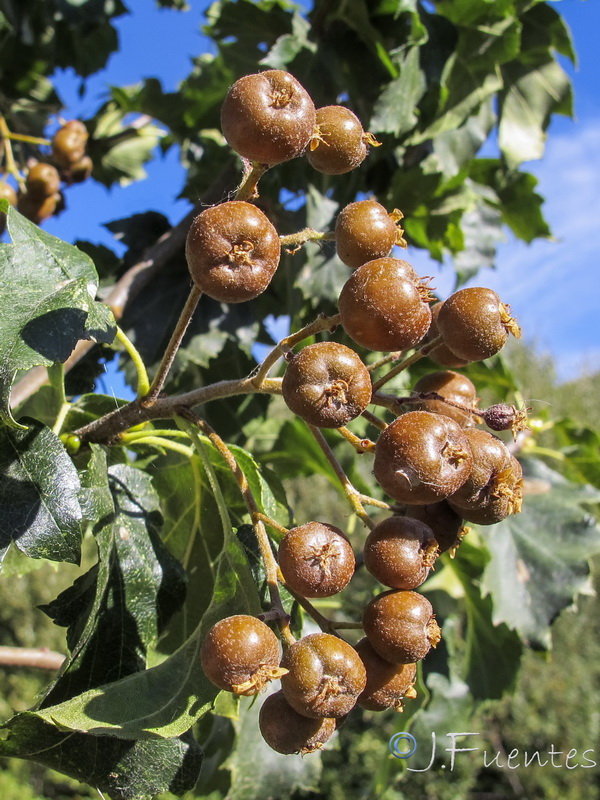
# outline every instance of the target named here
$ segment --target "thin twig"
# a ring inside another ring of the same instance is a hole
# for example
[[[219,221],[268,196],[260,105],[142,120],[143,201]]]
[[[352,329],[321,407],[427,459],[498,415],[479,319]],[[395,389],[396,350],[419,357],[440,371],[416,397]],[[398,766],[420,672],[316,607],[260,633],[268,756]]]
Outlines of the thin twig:
[[[280,614],[279,625],[282,637],[288,644],[292,643],[296,640],[289,627],[289,618],[282,605],[279,589],[278,576],[278,565],[272,550],[259,507],[245,475],[231,450],[211,426],[205,421],[186,408],[181,408],[180,413],[182,417],[192,423],[204,433],[223,458],[235,479],[251,518],[261,555],[264,564],[268,588],[273,609]]]
[[[344,471],[320,429],[307,423],[309,429],[319,445],[338,478],[355,514],[362,520],[365,525],[371,529],[376,525],[366,512],[363,506],[360,495],[357,491]]]
[[[33,667],[52,670],[58,670],[62,665],[65,659],[63,654],[43,648],[31,648],[0,646],[0,664],[5,665],[28,667]]]
[[[158,370],[151,384],[147,395],[142,398],[141,403],[144,408],[148,408],[154,404],[163,387],[174,360],[202,295],[202,292],[194,282],[184,307],[181,312],[176,326],[161,360]]]

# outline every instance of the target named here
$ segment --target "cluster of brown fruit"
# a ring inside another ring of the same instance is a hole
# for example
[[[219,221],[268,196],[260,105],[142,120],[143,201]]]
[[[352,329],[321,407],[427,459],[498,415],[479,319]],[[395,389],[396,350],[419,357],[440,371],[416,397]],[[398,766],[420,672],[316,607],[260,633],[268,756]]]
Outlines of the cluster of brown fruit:
[[[333,633],[314,633],[286,646],[282,658],[277,637],[263,621],[243,614],[216,622],[202,643],[201,662],[205,674],[219,688],[242,695],[257,694],[269,680],[281,679],[281,690],[265,699],[260,712],[260,729],[269,745],[281,753],[307,753],[319,748],[356,704],[369,710],[401,709],[404,698],[415,696],[416,665],[442,637],[430,602],[415,590],[425,581],[440,554],[458,547],[466,521],[492,524],[521,509],[521,467],[502,440],[475,424],[482,417],[494,431],[514,427],[518,414],[510,406],[496,406],[488,414],[478,411],[475,387],[467,377],[448,368],[432,373],[416,384],[410,397],[393,399],[378,392],[369,369],[354,349],[328,340],[289,353],[281,391],[290,410],[317,428],[342,428],[375,403],[397,412],[390,425],[380,420],[378,439],[373,445],[375,479],[396,504],[394,514],[371,528],[363,547],[364,566],[387,589],[373,598],[362,612],[363,637],[354,647]],[[425,345],[431,358],[442,367],[459,367],[498,353],[510,333],[519,336],[519,327],[495,292],[484,288],[464,288],[437,305],[427,285],[406,261],[390,257],[392,246],[403,243],[399,211],[389,212],[373,199],[346,205],[335,222],[335,243],[339,258],[353,270],[339,296],[340,321],[347,335],[363,349],[396,353]],[[222,110],[223,133],[234,149],[246,159],[270,165],[304,154],[315,168],[337,175],[359,165],[373,141],[350,110],[335,105],[316,110],[304,88],[288,73],[272,70],[240,79],[229,91]],[[237,200],[207,208],[194,219],[185,250],[196,287],[218,301],[233,303],[253,299],[267,288],[279,264],[281,245],[277,231],[262,211],[251,203]],[[303,599],[329,597],[345,588],[356,570],[356,557],[345,533],[325,522],[310,522],[288,531],[278,547],[279,570],[287,588]]]
[[[60,184],[69,184],[82,182],[91,176],[93,166],[92,159],[85,153],[88,134],[85,125],[78,120],[71,120],[62,125],[51,140],[52,155],[48,161],[38,161],[28,166],[22,190],[17,193],[13,187],[5,181],[0,184],[0,197],[6,199],[26,217],[37,224],[64,209],[64,198]]]

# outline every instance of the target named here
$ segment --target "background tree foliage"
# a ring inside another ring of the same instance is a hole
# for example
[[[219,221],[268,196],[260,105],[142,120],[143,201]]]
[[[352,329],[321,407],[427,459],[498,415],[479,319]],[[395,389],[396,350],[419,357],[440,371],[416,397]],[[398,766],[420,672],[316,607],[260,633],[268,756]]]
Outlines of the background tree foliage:
[[[197,647],[209,625],[229,613],[258,613],[264,605],[264,579],[244,544],[245,506],[219,454],[208,445],[205,461],[132,440],[125,446],[101,444],[71,456],[52,427],[64,408],[62,434],[113,411],[115,400],[92,392],[99,363],[114,356],[114,314],[151,371],[158,363],[190,288],[179,225],[153,254],[149,268],[139,267],[169,223],[154,211],[107,223],[128,249],[123,258],[90,242],[61,243],[9,210],[10,241],[0,248],[0,300],[0,553],[7,598],[20,586],[67,635],[64,643],[27,611],[34,637],[16,619],[19,605],[8,605],[1,635],[6,644],[52,644],[70,655],[51,686],[20,685],[27,699],[14,693],[15,671],[5,677],[4,735],[0,755],[39,763],[117,798],[149,798],[164,793],[212,798],[379,796],[388,800],[410,796],[460,797],[472,787],[559,796],[553,774],[527,772],[520,785],[472,760],[445,782],[432,771],[416,777],[386,753],[389,735],[408,728],[421,740],[459,730],[481,730],[492,750],[509,741],[524,749],[548,739],[518,738],[522,698],[529,699],[557,617],[591,587],[588,561],[600,548],[593,510],[600,500],[599,429],[559,408],[542,410],[521,449],[530,492],[519,517],[474,532],[424,587],[443,625],[444,643],[425,662],[418,696],[401,716],[363,714],[342,728],[332,750],[303,759],[276,755],[259,740],[256,705],[220,697],[197,666]],[[339,179],[317,174],[299,158],[269,171],[261,181],[260,204],[282,235],[306,227],[327,230],[342,206],[365,194],[404,211],[407,240],[441,261],[451,257],[458,285],[493,262],[506,225],[525,242],[549,235],[534,177],[519,168],[524,161],[541,157],[550,116],[572,112],[571,88],[556,54],[575,59],[568,30],[552,4],[535,0],[379,0],[317,0],[310,13],[285,0],[216,0],[208,10],[205,32],[215,43],[215,55],[201,54],[176,92],[165,92],[156,77],[134,86],[111,87],[106,101],[86,121],[95,179],[107,186],[143,178],[145,161],[175,146],[187,173],[180,194],[195,204],[223,200],[239,181],[240,165],[219,131],[219,111],[227,89],[239,76],[265,68],[285,68],[300,80],[320,107],[342,100],[382,142],[359,169]],[[58,67],[72,67],[84,81],[119,47],[113,20],[129,8],[117,0],[0,0],[1,65],[0,110],[11,131],[42,137],[62,108],[51,78]],[[252,303],[229,307],[203,297],[165,388],[170,395],[247,374],[255,367],[256,342],[271,342],[264,320],[286,314],[294,331],[322,312],[332,314],[348,271],[325,242],[285,256],[269,289]],[[286,526],[312,518],[348,520],[331,468],[305,429],[276,399],[258,395],[222,399],[200,411],[231,444],[263,511]],[[518,354],[467,367],[485,402],[520,400],[532,391],[531,364],[519,368]],[[368,468],[345,445],[327,436],[354,485],[373,491]],[[374,583],[360,573],[336,613],[349,616],[373,595]],[[574,691],[567,677],[582,668],[577,658],[544,673],[554,697]],[[65,398],[60,365],[82,338],[98,343],[66,377]],[[35,569],[49,562],[60,562],[55,596],[40,591]],[[577,771],[578,796],[560,782],[560,797],[598,796],[597,778]],[[49,369],[50,385],[15,384],[22,371],[42,366]],[[390,386],[405,391],[431,364],[421,363]],[[577,650],[577,629],[560,621],[555,635]],[[22,142],[14,148],[21,164],[41,150]],[[537,706],[541,726],[560,734],[560,717],[549,720]],[[32,766],[32,792],[45,795],[46,785]],[[489,139],[498,143],[495,158],[477,155]],[[584,598],[579,619],[593,621],[592,600]],[[233,525],[224,526],[216,478]],[[159,5],[184,9],[180,0],[161,0]],[[571,746],[583,749],[596,745],[584,737]],[[135,374],[125,358],[126,375],[135,387]]]

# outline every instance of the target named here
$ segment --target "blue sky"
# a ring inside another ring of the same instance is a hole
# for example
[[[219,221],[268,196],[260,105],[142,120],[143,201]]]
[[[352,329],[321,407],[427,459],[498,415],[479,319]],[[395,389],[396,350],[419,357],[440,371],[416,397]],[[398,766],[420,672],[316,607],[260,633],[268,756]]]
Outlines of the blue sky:
[[[544,159],[523,165],[539,178],[539,192],[548,199],[544,208],[556,240],[536,242],[527,245],[508,236],[500,248],[497,271],[483,271],[474,283],[493,287],[519,318],[526,339],[555,356],[559,377],[565,380],[600,369],[600,274],[596,266],[600,253],[597,218],[600,178],[600,111],[598,81],[600,63],[597,36],[600,26],[600,0],[559,0],[555,5],[571,28],[580,60],[576,70],[564,63],[575,85],[576,121],[556,117],[551,127]],[[132,13],[117,20],[122,50],[111,58],[107,69],[89,79],[83,99],[78,96],[79,80],[66,71],[55,76],[55,83],[66,104],[64,117],[91,115],[110,84],[130,84],[152,75],[161,78],[164,90],[174,90],[190,70],[190,59],[206,50],[208,43],[199,30],[209,0],[188,0],[191,9],[185,13],[155,8],[152,0],[127,0]],[[175,201],[183,179],[174,150],[165,158],[159,158],[148,166],[152,189],[146,181],[109,191],[92,181],[69,189],[67,212],[45,224],[46,230],[69,241],[80,238],[115,246],[113,238],[100,223],[148,209],[148,195],[152,196],[152,208],[166,214],[174,224],[190,209],[187,201]],[[441,269],[420,251],[410,250],[407,257],[421,274],[435,275],[434,283],[443,296],[451,290],[451,265]]]

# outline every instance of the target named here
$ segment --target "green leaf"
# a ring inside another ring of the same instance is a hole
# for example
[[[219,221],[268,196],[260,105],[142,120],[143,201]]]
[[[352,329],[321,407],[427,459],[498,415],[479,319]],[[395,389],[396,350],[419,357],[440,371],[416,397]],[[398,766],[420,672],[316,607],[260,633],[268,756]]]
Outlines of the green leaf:
[[[308,22],[302,15],[295,11],[292,18],[292,33],[280,36],[260,63],[275,69],[286,69],[287,65],[304,49],[313,54],[316,50],[316,44],[308,38],[311,28]]]
[[[273,470],[282,478],[296,477],[300,475],[308,475],[321,474],[327,477],[337,488],[339,484],[334,472],[322,451],[307,427],[299,418],[285,422],[275,443],[270,453],[265,455],[263,460],[272,466]],[[302,452],[302,459],[298,459],[295,454]]]
[[[113,800],[152,800],[158,793],[169,791],[178,796],[192,790],[198,779],[203,757],[202,751],[190,733],[180,738],[139,741],[102,737],[58,730],[55,726],[45,723],[33,714],[26,712],[15,717],[3,726],[8,733],[7,739],[0,740],[0,756],[31,759],[45,766],[87,783],[110,795]]]
[[[22,430],[0,425],[0,535],[0,563],[12,541],[28,557],[79,563],[80,553],[82,511],[79,500],[80,484],[77,471],[59,439],[51,430],[35,420],[24,419],[30,427]]]
[[[109,187],[115,183],[125,186],[134,181],[142,179],[147,176],[143,165],[152,158],[155,149],[165,134],[164,130],[151,123],[134,128],[126,126],[123,121],[125,113],[111,100],[93,122],[93,133],[88,150],[94,162],[94,179]]]
[[[50,235],[26,219],[2,200],[6,212],[12,244],[0,244],[0,418],[10,425],[16,425],[9,411],[9,394],[16,372],[40,365],[48,366],[57,361],[64,362],[68,357],[79,339],[92,339],[99,342],[111,342],[115,334],[114,320],[108,308],[94,301],[98,280],[92,261],[78,249]]]
[[[399,64],[399,76],[388,84],[377,100],[369,125],[370,129],[374,132],[382,132],[391,133],[398,137],[415,127],[418,120],[417,106],[426,89],[425,77],[420,66],[418,47],[411,47]]]
[[[81,470],[80,475],[81,485],[80,498],[84,519],[90,522],[99,522],[114,514],[114,503],[108,480],[107,461],[106,453],[103,447],[93,443],[89,445],[90,449],[89,457],[85,468]]]
[[[523,15],[522,49],[529,58],[533,54],[547,53],[553,48],[576,64],[576,54],[574,50],[571,34],[566,22],[552,6],[545,2],[537,2]]]
[[[571,483],[539,461],[529,460],[523,464],[526,484],[532,490],[525,495],[521,513],[485,530],[487,543],[492,557],[483,574],[482,591],[491,595],[494,606],[494,623],[504,622],[533,646],[547,648],[550,644],[549,626],[561,610],[569,606],[578,593],[585,589],[589,576],[588,558],[600,551],[600,528],[589,511],[591,505],[600,502],[600,492],[592,487]]]
[[[199,650],[207,630],[219,619],[235,613],[259,614],[261,609],[257,591],[242,547],[231,530],[223,538],[221,550],[213,562],[215,576],[210,604],[203,615],[200,624],[188,639],[175,653],[155,667],[133,674],[109,684],[83,693],[65,702],[42,709],[37,712],[42,719],[73,730],[112,735],[124,739],[170,738],[184,733],[211,708],[219,690],[203,675],[199,660]],[[211,525],[220,524],[213,518],[206,521]],[[201,578],[209,583],[210,579],[206,574]]]
[[[179,563],[168,552],[157,535],[161,521],[157,496],[152,487],[149,476],[140,470],[123,465],[112,466],[105,481],[114,505],[114,513],[102,515],[96,525],[95,534],[98,550],[98,563],[53,602],[42,608],[57,624],[67,627],[67,640],[71,654],[68,663],[64,666],[59,679],[45,697],[42,705],[47,706],[66,700],[88,689],[117,680],[145,668],[147,651],[156,645],[160,633],[165,623],[182,603],[185,593],[184,575]],[[97,472],[101,472],[102,463],[93,465]]]
[[[481,549],[469,544],[467,539],[458,549],[455,557],[450,563],[450,567],[462,584],[467,617],[466,644],[463,667],[460,674],[468,685],[473,698],[477,700],[498,699],[514,687],[520,665],[522,646],[519,636],[505,625],[493,620],[494,607],[490,596],[482,597],[480,581],[487,557]]]
[[[488,102],[503,86],[498,69],[486,70],[476,69],[467,58],[454,53],[446,63],[442,77],[444,90],[442,94],[440,106],[437,110],[433,120],[422,130],[415,133],[408,139],[411,144],[419,144],[447,131],[456,129],[463,125],[470,116],[477,114],[482,104]]]
[[[499,145],[509,167],[513,169],[519,166],[522,162],[541,158],[545,148],[546,130],[553,112],[571,116],[572,110],[572,92],[570,82],[565,72],[556,61],[549,59],[543,63],[532,66],[516,62],[505,66],[503,70],[505,90],[501,93],[499,115]]]
[[[542,212],[543,199],[535,190],[539,180],[530,173],[508,171],[498,159],[478,159],[470,164],[470,175],[474,180],[493,189],[499,202],[498,208],[503,220],[518,237],[529,243],[537,237],[549,237],[551,232]]]

